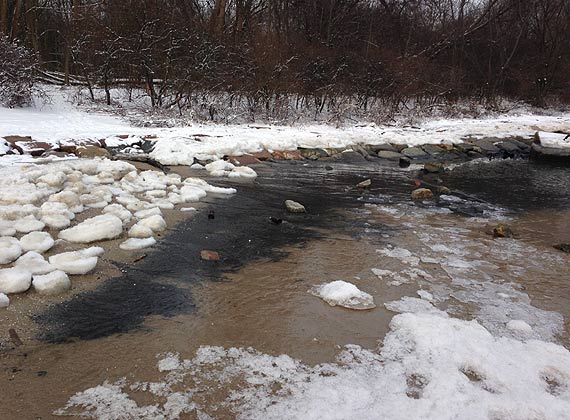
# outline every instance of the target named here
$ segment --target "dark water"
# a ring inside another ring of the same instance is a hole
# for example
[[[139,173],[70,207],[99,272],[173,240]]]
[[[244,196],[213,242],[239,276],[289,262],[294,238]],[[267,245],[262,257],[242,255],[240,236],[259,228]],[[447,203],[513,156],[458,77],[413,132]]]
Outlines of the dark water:
[[[448,174],[442,177],[446,185],[453,190],[458,190],[489,202],[516,212],[532,210],[555,209],[565,209],[570,208],[570,167],[536,163],[523,160],[495,160],[493,161],[474,161],[456,168]]]
[[[327,170],[323,164],[315,163],[308,166],[285,163],[256,168],[260,175],[256,183],[237,185],[238,193],[230,198],[209,198],[210,209],[214,212],[214,219],[208,219],[209,210],[200,212],[191,219],[180,224],[154,247],[154,251],[139,263],[122,267],[124,276],[111,279],[96,290],[81,294],[36,316],[34,320],[42,326],[40,339],[50,342],[63,342],[72,338],[91,339],[127,332],[140,327],[147,316],[156,315],[169,317],[194,310],[194,305],[188,285],[198,281],[224,281],[224,273],[232,272],[257,259],[265,258],[276,259],[283,257],[282,248],[288,245],[302,243],[320,237],[323,229],[357,235],[363,229],[338,211],[362,205],[363,192],[353,188],[355,184],[367,178],[373,179],[373,188],[363,194],[367,200],[388,192],[403,197],[408,195],[413,184],[406,173],[393,169],[380,169],[372,164],[358,168],[337,164],[334,170]],[[282,202],[288,199],[299,201],[306,206],[309,214],[293,215],[286,212]],[[218,251],[221,257],[220,262],[205,262],[200,260],[200,251],[205,249]],[[284,221],[280,224],[271,223],[270,217]],[[219,179],[212,179],[212,184],[222,184]]]

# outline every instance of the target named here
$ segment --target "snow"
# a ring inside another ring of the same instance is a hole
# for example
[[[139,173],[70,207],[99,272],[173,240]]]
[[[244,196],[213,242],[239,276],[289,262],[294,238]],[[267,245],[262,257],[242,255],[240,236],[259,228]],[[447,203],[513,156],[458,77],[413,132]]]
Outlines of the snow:
[[[49,233],[45,232],[32,232],[20,238],[20,245],[24,251],[34,251],[40,253],[45,252],[52,248],[55,242]]]
[[[515,332],[524,334],[528,334],[532,333],[532,328],[529,324],[522,320],[512,320],[507,323],[507,328]]]
[[[208,195],[202,188],[192,185],[184,185],[180,190],[180,195],[182,200],[187,203],[190,202],[197,202]]]
[[[71,275],[81,275],[86,274],[93,270],[97,264],[99,255],[101,254],[102,249],[97,247],[93,247],[84,250],[68,252],[59,254],[49,257],[49,263],[59,270]]]
[[[34,275],[32,283],[35,290],[37,293],[45,295],[52,295],[59,294],[68,290],[71,288],[71,283],[66,273],[62,271],[58,270],[45,275]]]
[[[22,249],[20,243],[17,238],[11,237],[0,237],[0,264],[6,264],[10,263],[18,258],[22,253]]]
[[[560,148],[570,148],[570,130],[568,130],[566,134],[555,133],[541,132],[538,133],[540,141],[540,143],[543,147]]]
[[[147,248],[155,244],[156,244],[156,240],[152,236],[147,238],[131,238],[127,240],[120,244],[120,249],[127,250],[137,250]]]
[[[329,305],[334,306],[338,305],[346,308],[362,310],[371,309],[376,306],[371,295],[360,290],[353,284],[340,280],[339,280],[314,287],[310,292],[314,295],[321,298],[326,301]]]
[[[4,293],[0,293],[0,309],[5,308],[6,308],[10,305],[10,301],[9,297],[5,294]]]
[[[30,271],[34,275],[40,275],[50,273],[56,269],[40,254],[34,251],[30,251],[23,255],[15,262],[14,266]]]
[[[142,239],[152,237],[154,233],[152,229],[139,223],[135,223],[130,229],[127,235],[131,238],[135,238]]]
[[[26,292],[31,286],[32,273],[25,269],[17,267],[0,269],[0,293],[9,294]]]
[[[392,318],[389,332],[378,350],[368,350],[349,344],[337,357],[337,362],[308,366],[286,355],[274,356],[248,349],[201,346],[192,359],[182,360],[175,354],[164,354],[156,367],[164,376],[161,382],[129,384],[126,379],[90,388],[73,396],[65,407],[57,411],[58,415],[79,415],[86,418],[147,418],[145,412],[156,416],[165,414],[165,405],[138,406],[128,391],[152,393],[163,401],[182,392],[190,397],[184,406],[187,410],[205,411],[216,418],[216,411],[223,407],[232,409],[237,419],[342,420],[360,418],[374,420],[408,420],[420,417],[425,420],[554,419],[567,418],[570,407],[570,352],[560,345],[535,340],[521,341],[506,337],[496,337],[478,323],[443,316],[437,313],[405,313]],[[193,386],[183,380],[191,376]]]
[[[59,238],[74,243],[89,243],[109,239],[113,239],[121,235],[123,231],[123,224],[121,219],[111,214],[105,214],[90,218],[79,224],[71,228],[64,230],[59,233]]]

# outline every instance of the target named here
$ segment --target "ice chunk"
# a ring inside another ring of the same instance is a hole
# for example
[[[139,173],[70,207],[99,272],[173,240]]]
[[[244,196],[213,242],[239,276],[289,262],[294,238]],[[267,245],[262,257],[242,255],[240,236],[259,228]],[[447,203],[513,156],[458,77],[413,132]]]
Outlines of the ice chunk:
[[[156,244],[156,240],[152,236],[147,238],[131,238],[120,244],[120,249],[127,250],[135,250],[147,248],[155,244]]]
[[[372,268],[371,270],[373,274],[377,276],[378,278],[382,279],[383,277],[390,276],[394,274],[392,271],[375,268]]]
[[[134,216],[138,219],[142,219],[155,215],[162,215],[160,208],[155,207],[149,209],[137,211]]]
[[[71,288],[71,283],[67,274],[63,271],[57,270],[45,275],[34,275],[32,283],[35,290],[37,293],[45,295],[53,295],[61,293],[66,291]]]
[[[17,267],[12,268],[0,269],[0,293],[8,294],[25,292],[29,289],[31,285],[32,274],[30,271]]]
[[[37,274],[46,274],[51,272],[55,270],[55,267],[54,267],[46,261],[42,255],[34,251],[30,251],[23,255],[15,262],[15,266],[29,271],[34,275]]]
[[[427,300],[404,296],[399,301],[386,302],[384,305],[387,309],[394,312],[405,313],[432,313],[436,314],[440,316],[447,317],[446,313],[441,311],[436,308]]]
[[[66,215],[62,214],[49,214],[42,216],[41,221],[49,227],[53,229],[63,229],[69,227],[71,224],[71,220]]]
[[[432,294],[429,292],[425,290],[418,290],[417,293],[420,298],[429,302],[432,302],[434,298]]]
[[[340,280],[339,280],[317,286],[310,290],[312,294],[323,299],[332,306],[342,306],[347,308],[363,310],[375,308],[376,306],[371,295],[360,290],[353,284]]]
[[[233,188],[228,188],[216,187],[209,184],[205,181],[198,178],[190,177],[184,180],[184,184],[196,186],[202,189],[208,193],[227,194],[234,194],[238,191]]]
[[[14,228],[14,224],[12,221],[4,220],[0,220],[0,236],[12,236],[16,234],[16,229]]]
[[[98,258],[93,250],[96,250],[98,255],[101,248],[93,247],[85,250],[75,251],[58,254],[50,257],[49,260],[50,264],[57,268],[57,269],[65,272],[71,275],[81,275],[86,274],[91,271],[97,266]]]
[[[0,309],[8,307],[10,303],[10,299],[9,298],[6,294],[2,293],[0,293]]]
[[[122,220],[116,216],[109,214],[105,214],[88,219],[81,223],[73,227],[60,232],[59,234],[59,238],[75,243],[88,243],[108,239],[113,239],[121,235],[123,228]]]
[[[180,193],[181,199],[185,202],[196,202],[205,197],[206,197],[207,193],[202,188],[192,185],[186,185],[181,188]]]
[[[120,204],[111,204],[107,206],[102,210],[103,215],[104,214],[110,214],[115,216],[122,220],[125,224],[131,220],[132,216],[131,212],[124,207]]]
[[[140,222],[132,226],[128,232],[128,236],[131,238],[137,238],[141,239],[146,238],[153,236],[153,230],[146,226],[141,225]]]
[[[197,209],[193,207],[185,207],[180,209],[181,212],[192,212],[197,211]]]
[[[167,225],[165,221],[162,216],[158,215],[154,215],[141,220],[136,224],[149,228],[154,232],[161,232],[165,230],[167,226]]]
[[[50,234],[46,232],[32,232],[20,238],[20,245],[24,251],[34,251],[40,253],[46,252],[53,247],[54,241]]]
[[[242,178],[253,179],[257,177],[258,176],[256,172],[251,168],[246,166],[241,166],[243,167],[235,167],[228,175],[228,177],[233,178]]]
[[[512,320],[507,323],[507,328],[512,331],[515,332],[524,334],[528,334],[532,333],[532,328],[529,324],[522,320]]]
[[[22,249],[20,243],[16,238],[12,237],[0,237],[0,264],[8,264],[17,259],[22,253]]]
[[[218,160],[205,165],[205,169],[209,172],[211,173],[216,172],[228,172],[232,171],[235,167],[235,165],[234,165],[229,162],[222,160]]]
[[[32,215],[30,215],[18,220],[14,225],[14,227],[18,232],[23,233],[28,233],[34,231],[40,231],[44,229],[45,223],[38,220]]]

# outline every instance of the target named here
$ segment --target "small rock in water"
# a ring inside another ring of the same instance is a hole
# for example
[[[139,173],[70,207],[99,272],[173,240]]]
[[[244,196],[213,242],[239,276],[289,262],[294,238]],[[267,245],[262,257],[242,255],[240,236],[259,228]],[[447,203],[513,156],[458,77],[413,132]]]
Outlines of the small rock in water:
[[[310,293],[322,299],[332,306],[340,306],[351,309],[360,310],[366,310],[375,308],[373,297],[369,294],[362,291],[353,284],[340,280],[339,280],[317,286],[310,290]]]
[[[411,161],[408,157],[404,157],[404,156],[399,159],[399,167],[404,168],[410,167]]]
[[[269,219],[273,224],[278,225],[282,223],[283,221],[282,219],[273,217],[272,215],[270,218],[269,216]]]
[[[291,213],[306,213],[306,211],[305,207],[301,204],[297,202],[290,200],[286,200],[284,203],[287,210]]]
[[[514,234],[509,226],[500,224],[493,229],[493,237],[498,238],[513,238]]]
[[[367,180],[361,182],[356,185],[357,188],[365,189],[370,187],[372,182],[371,179],[367,179]]]
[[[570,253],[570,243],[560,243],[562,244],[554,245],[554,248],[566,253]]]
[[[424,164],[424,171],[428,172],[429,173],[437,173],[442,172],[444,168],[442,164],[441,163],[429,162]]]
[[[433,199],[434,195],[432,191],[430,189],[424,188],[419,188],[411,192],[411,198],[414,200],[424,200]]]
[[[332,166],[328,165],[326,165],[325,168],[325,170],[330,171],[334,169]]]
[[[202,260],[207,261],[219,261],[220,259],[220,257],[218,253],[214,251],[208,250],[202,250],[200,254]]]

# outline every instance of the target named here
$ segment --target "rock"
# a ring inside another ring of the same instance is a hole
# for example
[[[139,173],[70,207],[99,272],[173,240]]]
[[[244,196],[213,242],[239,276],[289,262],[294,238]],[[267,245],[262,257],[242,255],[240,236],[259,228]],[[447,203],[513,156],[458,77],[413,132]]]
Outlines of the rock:
[[[493,237],[498,238],[513,238],[514,235],[510,227],[506,225],[500,224],[493,229]]]
[[[501,141],[496,144],[497,147],[505,152],[509,155],[515,155],[520,154],[521,150],[517,145],[510,141]]]
[[[437,145],[429,144],[425,145],[423,145],[422,148],[425,152],[433,156],[436,156],[441,154],[445,151],[444,150],[443,148]]]
[[[103,148],[97,146],[91,145],[84,145],[86,146],[81,146],[76,149],[75,154],[79,157],[84,158],[88,158],[101,157],[111,159],[112,157],[111,153],[107,150]]]
[[[0,309],[9,307],[10,301],[10,300],[6,294],[2,293],[0,293]]]
[[[410,158],[403,156],[399,159],[399,167],[404,168],[406,168],[410,166],[411,165],[411,161]]]
[[[428,162],[424,164],[424,171],[428,172],[429,173],[438,173],[442,172],[444,168],[442,164],[440,163],[432,162]]]
[[[427,153],[422,150],[421,148],[417,147],[409,147],[402,150],[402,154],[412,159],[423,158],[427,156]]]
[[[325,170],[330,171],[334,169],[332,166],[328,165],[326,165],[325,168]]]
[[[430,189],[424,188],[419,188],[411,192],[411,198],[414,200],[424,200],[433,199],[434,195],[432,191]]]
[[[254,164],[258,164],[262,162],[261,161],[255,157],[251,155],[247,154],[240,156],[232,156],[228,157],[228,161],[237,166],[246,166]]]
[[[442,143],[437,146],[439,147],[443,150],[448,152],[454,150],[455,146],[453,144],[447,143]]]
[[[367,158],[371,154],[370,150],[369,150],[364,147],[360,145],[354,145],[350,148],[354,151],[360,154],[362,157]]]
[[[301,204],[297,202],[290,200],[285,200],[284,204],[288,212],[293,213],[306,213],[306,211],[305,207]]]
[[[0,293],[9,294],[26,292],[31,286],[32,273],[29,271],[18,267],[12,268],[0,269]]]
[[[360,189],[368,188],[370,187],[372,182],[371,179],[367,179],[367,180],[361,182],[356,185],[357,188],[362,188]]]
[[[482,151],[488,154],[495,154],[500,152],[500,150],[497,146],[496,147],[492,141],[483,139],[484,140],[478,140],[474,142],[475,146],[479,147]]]
[[[37,275],[33,277],[32,285],[37,293],[44,295],[56,295],[71,289],[71,283],[67,274],[63,271],[57,270],[45,275]]]
[[[339,159],[343,161],[343,162],[352,163],[359,163],[365,160],[364,156],[360,153],[352,150],[346,150],[348,151],[344,151],[338,155]]]
[[[219,261],[220,257],[218,253],[214,251],[208,250],[202,250],[200,254],[201,259],[205,261]]]
[[[554,248],[566,253],[570,253],[570,243],[563,243],[555,245],[554,244]]]
[[[471,143],[460,143],[456,145],[456,148],[460,151],[466,153],[474,150],[475,147],[476,146]]]
[[[280,225],[283,221],[282,219],[271,216],[269,218],[270,222],[276,225]]]
[[[387,151],[394,152],[398,152],[398,149],[392,145],[390,144],[382,144],[378,145],[375,145],[371,146],[371,150],[375,152],[374,153],[378,154],[381,151]]]
[[[311,160],[317,160],[321,158],[327,157],[329,156],[326,150],[322,149],[313,149],[299,148],[298,151],[303,158]]]
[[[58,151],[69,154],[75,154],[77,150],[77,146],[73,145],[62,145],[58,148],[57,152]]]
[[[252,153],[251,156],[252,156],[260,161],[265,161],[269,160],[273,158],[272,154],[267,151],[268,150],[263,150],[263,151],[255,153]]]
[[[442,195],[447,195],[451,194],[451,190],[448,187],[444,186],[440,186],[437,188],[437,192]]]
[[[403,157],[405,157],[400,153],[394,151],[382,150],[377,153],[379,158],[385,159],[393,161],[398,161]]]

